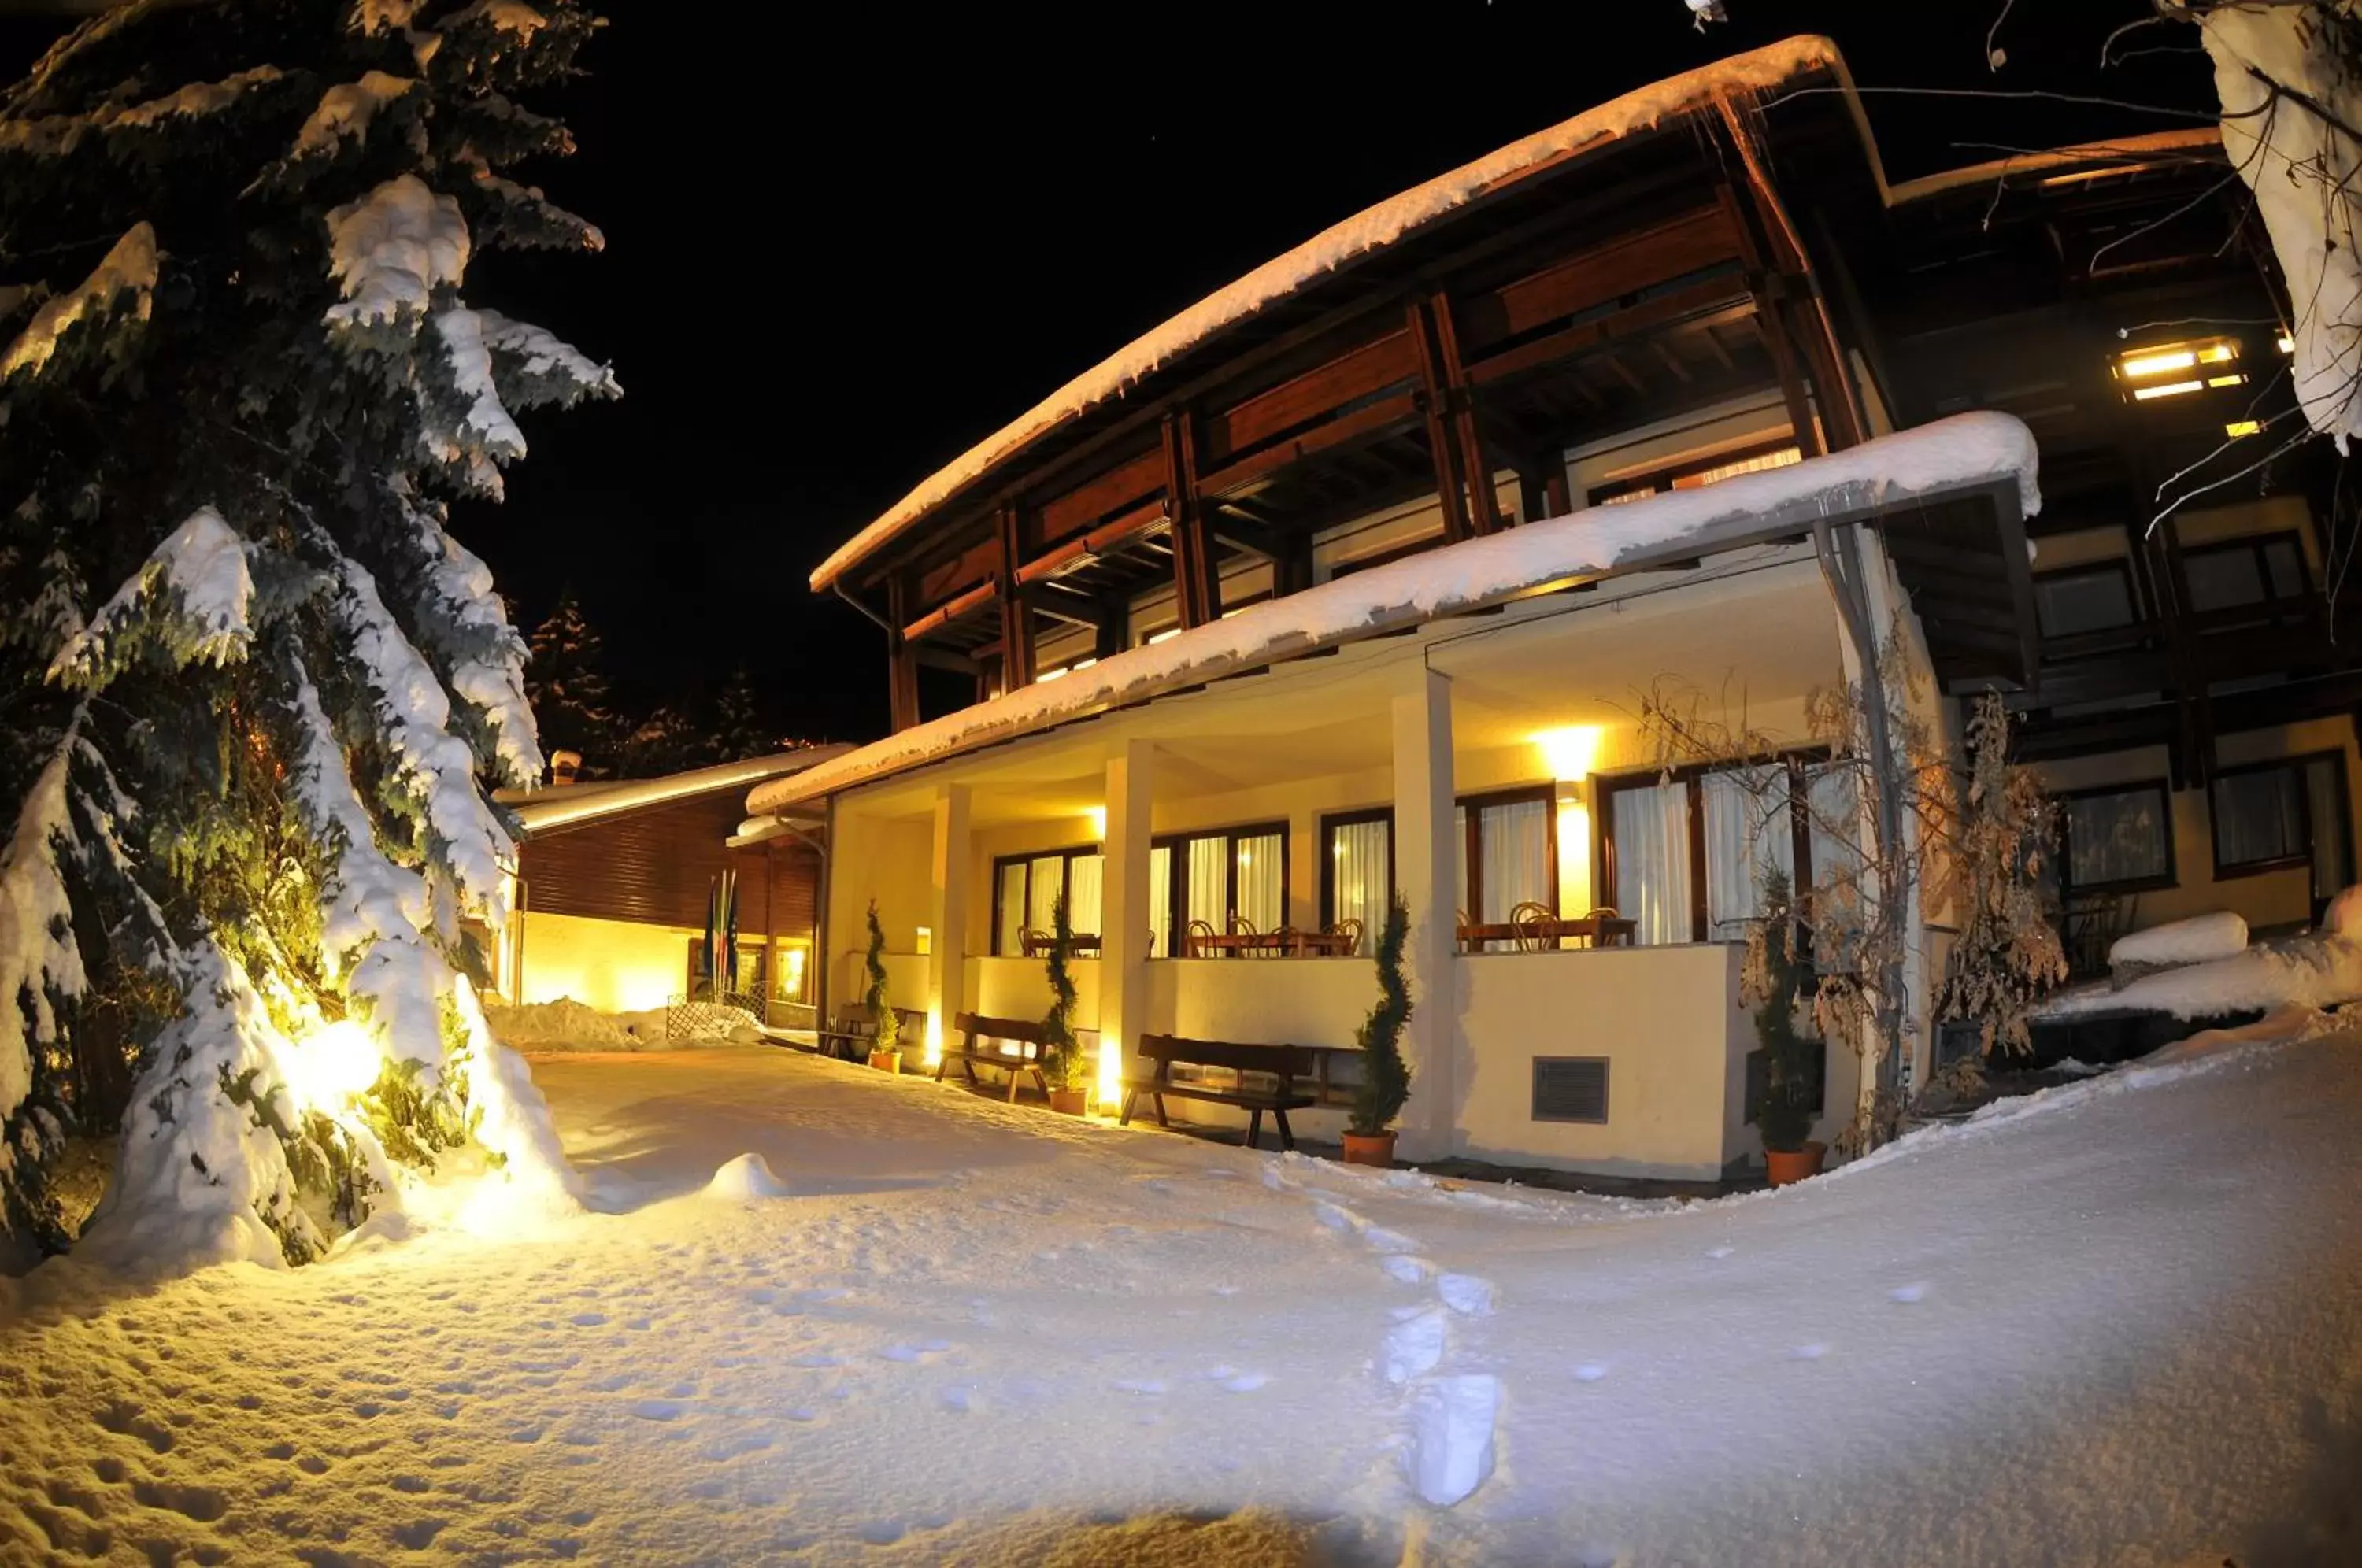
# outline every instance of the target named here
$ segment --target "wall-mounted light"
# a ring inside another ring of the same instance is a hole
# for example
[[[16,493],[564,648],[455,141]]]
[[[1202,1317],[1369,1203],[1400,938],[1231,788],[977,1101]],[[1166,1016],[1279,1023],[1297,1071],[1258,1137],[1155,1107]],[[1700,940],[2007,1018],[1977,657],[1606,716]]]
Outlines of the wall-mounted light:
[[[1540,749],[1554,781],[1579,781],[1587,778],[1597,759],[1606,728],[1597,724],[1577,724],[1544,730],[1529,736],[1530,743]]]

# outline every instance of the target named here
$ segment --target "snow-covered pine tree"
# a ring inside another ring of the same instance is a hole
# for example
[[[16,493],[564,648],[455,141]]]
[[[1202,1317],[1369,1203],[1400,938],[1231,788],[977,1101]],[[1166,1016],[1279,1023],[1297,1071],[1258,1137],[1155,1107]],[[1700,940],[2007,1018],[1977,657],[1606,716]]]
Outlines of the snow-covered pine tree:
[[[707,760],[703,741],[693,721],[681,708],[668,701],[659,703],[643,719],[628,730],[617,752],[616,771],[624,778],[645,778],[661,777],[700,766]]]
[[[524,651],[481,563],[447,531],[447,498],[500,493],[499,466],[524,454],[516,413],[616,392],[610,372],[541,329],[466,304],[459,292],[472,253],[502,246],[596,250],[599,232],[512,176],[520,164],[571,150],[565,127],[521,101],[566,75],[596,21],[568,0],[132,0],[84,22],[0,99],[0,1208],[8,1230],[54,1242],[43,1164],[74,1106],[71,1057],[98,977],[138,977],[166,1000],[146,1015],[116,1176],[82,1243],[150,1265],[225,1257],[303,1261],[365,1211],[398,1200],[395,1168],[464,1142],[502,1172],[505,1197],[566,1201],[573,1181],[522,1063],[491,1041],[474,998],[461,917],[502,920],[511,843],[485,784],[532,781],[542,765],[521,682]]]
[[[524,688],[544,751],[573,750],[584,758],[583,777],[595,778],[615,770],[618,736],[603,663],[602,637],[588,620],[571,587],[563,591],[554,610],[532,634],[524,673]]]
[[[706,745],[707,761],[717,764],[764,756],[783,748],[766,724],[763,695],[745,665],[736,666],[715,695]]]

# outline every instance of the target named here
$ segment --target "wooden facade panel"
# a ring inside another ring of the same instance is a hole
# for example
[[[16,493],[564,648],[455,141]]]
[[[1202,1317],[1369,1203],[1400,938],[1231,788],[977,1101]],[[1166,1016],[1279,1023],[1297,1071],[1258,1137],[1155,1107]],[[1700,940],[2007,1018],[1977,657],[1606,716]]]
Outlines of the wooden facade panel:
[[[1093,525],[1110,514],[1164,489],[1165,475],[1162,448],[1151,448],[1040,504],[1028,520],[1025,542],[1031,549],[1055,544]]]
[[[919,573],[914,599],[920,606],[933,608],[969,587],[989,580],[998,566],[998,541],[988,538],[966,549],[959,555]]]
[[[1457,313],[1461,342],[1472,359],[1488,346],[1613,302],[1628,294],[1742,258],[1741,241],[1727,215],[1719,205],[1699,210],[1555,264],[1503,287],[1461,300]]]
[[[519,851],[524,906],[529,911],[701,929],[713,878],[726,867],[739,873],[739,923],[742,933],[802,934],[811,929],[817,901],[818,856],[793,839],[733,851],[724,842],[744,819],[744,790],[735,788],[591,822],[527,840]]]
[[[1419,365],[1409,331],[1397,329],[1203,420],[1204,450],[1200,458],[1209,466],[1217,466],[1276,436],[1334,414],[1339,409],[1418,375]]]

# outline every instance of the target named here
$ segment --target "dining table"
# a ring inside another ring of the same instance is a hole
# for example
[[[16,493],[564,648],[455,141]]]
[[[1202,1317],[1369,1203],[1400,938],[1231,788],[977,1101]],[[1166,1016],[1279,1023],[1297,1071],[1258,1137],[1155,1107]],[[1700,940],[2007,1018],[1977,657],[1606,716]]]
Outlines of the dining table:
[[[1184,937],[1187,956],[1218,956],[1244,955],[1299,957],[1351,955],[1358,943],[1350,933],[1283,930],[1272,933],[1205,934]]]

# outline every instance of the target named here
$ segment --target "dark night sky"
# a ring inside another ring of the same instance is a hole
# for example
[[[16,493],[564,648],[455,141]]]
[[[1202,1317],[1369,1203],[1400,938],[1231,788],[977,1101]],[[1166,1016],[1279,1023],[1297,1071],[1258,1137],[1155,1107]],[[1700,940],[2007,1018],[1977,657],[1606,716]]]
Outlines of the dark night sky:
[[[528,630],[570,581],[606,640],[624,703],[701,692],[743,662],[774,695],[781,731],[851,739],[882,733],[886,712],[881,634],[843,605],[811,597],[804,578],[829,550],[938,466],[1137,333],[1335,220],[1462,161],[1648,81],[1799,31],[1833,35],[1862,86],[2044,87],[2207,107],[2212,101],[2202,61],[2173,53],[2098,72],[2100,42],[2116,25],[2151,14],[2150,0],[2056,0],[2017,6],[2000,36],[2012,59],[1997,77],[1983,63],[1998,0],[1727,0],[1732,21],[1697,33],[1679,0],[1437,0],[1396,10],[1205,6],[1144,14],[1180,22],[1153,32],[1123,7],[973,9],[950,18],[904,6],[739,6],[703,9],[694,29],[653,0],[609,0],[610,28],[584,57],[590,75],[561,95],[579,155],[526,175],[605,229],[600,258],[488,259],[469,277],[470,296],[544,324],[615,366],[627,395],[618,403],[526,421],[532,456],[510,473],[508,503],[465,511],[462,536],[490,561]],[[1893,178],[1992,156],[1968,141],[2036,146],[2177,122],[2049,105],[1872,95],[1868,107]],[[0,74],[13,79],[63,21],[0,14]],[[2158,26],[2146,41],[2188,47],[2191,29]]]

